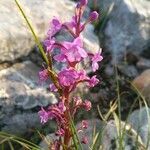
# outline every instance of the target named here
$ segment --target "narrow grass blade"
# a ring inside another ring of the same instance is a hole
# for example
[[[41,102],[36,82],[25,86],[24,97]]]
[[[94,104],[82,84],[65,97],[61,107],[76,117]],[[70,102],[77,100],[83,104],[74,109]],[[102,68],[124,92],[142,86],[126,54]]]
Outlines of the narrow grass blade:
[[[19,137],[9,134],[2,132],[0,132],[0,137],[3,139],[7,139],[2,142],[7,142],[5,141],[9,142],[12,141],[17,143],[26,148],[30,150],[32,149],[33,150],[40,150],[40,147],[37,145],[31,142]],[[10,143],[9,144],[10,146]]]
[[[33,28],[31,24],[25,14],[20,4],[19,4],[18,0],[15,0],[15,2],[19,9],[26,22],[30,29],[30,31],[31,31],[35,41],[39,48],[41,55],[42,53],[43,58],[45,61],[48,66],[49,64],[49,62],[47,57],[45,53],[42,45],[41,45],[40,41]]]
[[[15,150],[11,142],[9,140],[8,142],[10,149],[11,150]]]
[[[83,150],[82,145],[78,136],[78,134],[76,130],[76,128],[73,121],[71,117],[71,115],[69,115],[70,117],[71,129],[73,136],[73,142],[75,142],[74,145],[75,143],[75,147],[79,148],[76,150]]]
[[[144,104],[146,109],[147,116],[148,122],[149,120],[148,124],[150,124],[150,114],[148,110],[149,108],[147,103],[143,95],[138,89],[139,88],[135,87],[129,80],[129,82],[131,85],[141,98]],[[146,148],[147,150],[150,145],[150,126],[148,126],[148,135],[147,139],[148,139],[146,144]]]
[[[105,127],[103,127],[96,135],[94,139],[93,140],[92,147],[91,145],[91,150],[96,150],[97,148],[98,146],[99,148],[102,143],[102,141],[103,131]]]

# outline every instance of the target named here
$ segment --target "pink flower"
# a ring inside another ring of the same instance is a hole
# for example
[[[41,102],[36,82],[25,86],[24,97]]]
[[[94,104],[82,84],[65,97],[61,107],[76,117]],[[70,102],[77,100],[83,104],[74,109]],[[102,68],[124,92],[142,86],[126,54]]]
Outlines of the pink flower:
[[[83,136],[81,141],[83,144],[87,144],[88,142],[88,138],[84,136],[84,138]]]
[[[43,124],[47,122],[50,118],[51,121],[51,119],[55,119],[58,124],[58,125],[62,126],[60,125],[66,122],[64,117],[64,113],[66,110],[66,108],[63,102],[59,102],[56,106],[56,104],[49,106],[48,110],[46,112],[42,107],[41,109],[38,114],[39,114],[41,120],[41,124],[42,122]]]
[[[81,108],[83,103],[81,98],[79,97],[73,97],[74,101],[73,102],[73,107],[74,105],[73,110],[73,114],[74,116],[78,108]]]
[[[83,44],[80,38],[79,37],[77,38],[72,42],[74,43],[64,42],[63,45],[67,48],[67,52],[65,49],[64,51],[68,61],[71,62],[79,62],[83,59],[81,58],[86,58],[87,56],[87,54],[83,48],[82,49]]]
[[[85,100],[83,104],[83,106],[87,112],[88,111],[91,109],[92,105],[90,101],[89,100]]]
[[[81,125],[82,129],[87,129],[88,127],[88,121],[84,120],[83,119]]]
[[[55,39],[53,37],[52,39],[48,37],[44,42],[44,44],[46,47],[47,52],[51,52],[53,50],[55,42]]]
[[[50,65],[48,63],[48,68],[52,69],[52,73],[49,69],[45,69],[39,72],[39,77],[41,81],[45,81],[49,78],[54,82],[49,85],[50,90],[54,92],[58,92],[57,94],[59,101],[57,104],[52,104],[46,109],[42,108],[38,113],[42,124],[46,123],[49,120],[54,119],[57,124],[57,131],[54,133],[58,136],[59,140],[56,140],[50,143],[50,148],[55,150],[63,148],[64,143],[67,149],[73,147],[71,140],[72,140],[73,136],[71,132],[70,121],[70,113],[74,120],[76,112],[79,108],[87,111],[91,111],[92,105],[89,100],[82,101],[81,97],[74,97],[72,98],[71,94],[79,84],[84,82],[90,87],[94,87],[100,81],[96,77],[96,75],[89,77],[84,69],[83,70],[79,70],[77,65],[83,61],[83,60],[89,56],[92,64],[92,70],[95,72],[99,68],[98,64],[103,58],[100,52],[98,52],[95,54],[90,54],[84,49],[83,40],[80,36],[80,34],[84,29],[87,24],[98,19],[99,15],[96,11],[91,12],[87,20],[82,23],[82,17],[85,10],[85,6],[86,6],[89,0],[80,0],[75,9],[75,13],[71,21],[63,23],[58,19],[55,16],[50,23],[50,28],[47,33],[47,37],[43,44],[46,46],[46,51],[45,53],[49,61],[54,60],[59,62],[63,62],[63,70],[59,71]],[[56,34],[62,30],[63,29],[71,34],[74,40],[70,42],[66,41],[60,42],[55,39]],[[76,131],[81,132],[88,128],[88,122],[84,119],[79,127]],[[81,141],[82,143],[87,144],[89,140],[84,136]],[[57,50],[59,50],[59,55],[57,51]],[[64,137],[62,141],[61,137]]]
[[[97,20],[99,16],[99,14],[95,11],[94,11],[90,13],[89,19],[91,22]]]
[[[82,99],[79,97],[74,97],[74,106],[77,107],[81,106],[82,104]]]
[[[60,129],[55,133],[56,135],[62,137],[60,136],[64,136],[65,132],[64,129],[60,128],[62,129]]]
[[[49,106],[48,110],[47,111],[49,115],[49,119],[55,119],[59,127],[60,126],[61,128],[61,125],[65,123],[66,121],[64,117],[64,111],[66,110],[66,106],[65,108],[64,104],[61,104],[64,102],[59,102],[56,106],[56,104]]]
[[[62,113],[66,111],[66,108],[63,102],[59,102],[58,107],[59,109]]]
[[[79,78],[79,82],[80,81],[88,80],[89,78],[88,76],[87,78],[86,71],[84,70],[80,70],[82,71],[78,71]]]
[[[58,90],[55,86],[54,84],[51,84],[49,85],[50,91],[55,92],[59,91]]]
[[[47,80],[49,76],[48,71],[49,70],[45,69],[39,72],[39,77],[40,81],[46,81]]]
[[[47,31],[49,32],[47,33],[50,39],[58,32],[60,31],[62,27],[62,24],[55,16],[50,23],[51,28]]]
[[[40,117],[41,123],[43,124],[47,122],[49,118],[49,116],[47,112],[42,108],[41,109],[38,113]]]
[[[57,55],[53,58],[55,58],[55,60],[62,62],[67,61],[72,63],[74,62],[76,63],[81,61],[82,59],[87,57],[87,55],[86,51],[82,48],[83,46],[83,44],[80,38],[79,37],[77,38],[72,42],[63,42],[63,44],[61,44],[65,47],[61,49],[61,54]]]
[[[96,75],[95,75],[90,79],[89,79],[88,83],[90,87],[94,87],[95,85],[99,83],[99,81],[96,77]]]
[[[88,0],[80,0],[80,5],[82,6],[86,6],[88,2]]]
[[[73,16],[71,21],[69,22],[65,22],[63,25],[67,27],[67,29],[72,30],[70,31],[74,31],[72,32],[75,33],[77,25],[76,19],[77,20],[76,16]]]
[[[72,68],[68,68],[70,69],[65,69],[61,71],[58,75],[59,82],[62,87],[69,87],[74,85],[79,76],[78,75],[77,71]]]
[[[87,129],[88,127],[88,121],[84,120],[82,120],[82,121],[78,128],[77,127],[77,131],[78,133],[82,132],[83,133],[84,132],[83,129]]]
[[[57,54],[59,55],[55,55],[54,58],[56,61],[61,62],[66,62],[67,58],[66,59],[66,55],[62,54]]]
[[[78,20],[79,16],[77,13],[75,16],[73,16],[71,21],[69,22],[65,22],[63,25],[67,28],[65,29],[69,29],[68,30],[71,34],[74,33],[72,34],[76,36],[77,34],[77,30],[78,30],[78,36],[80,33],[81,31],[82,33],[84,26],[85,28],[84,24],[80,22],[80,24],[78,24]],[[79,3],[77,6],[78,8]],[[77,29],[78,27],[79,29]]]
[[[92,58],[92,68],[95,73],[96,69],[97,71],[99,67],[98,62],[99,62],[104,58],[102,57],[100,52],[96,53]]]
[[[77,8],[85,7],[87,5],[88,1],[89,0],[80,0],[78,4],[77,3]]]

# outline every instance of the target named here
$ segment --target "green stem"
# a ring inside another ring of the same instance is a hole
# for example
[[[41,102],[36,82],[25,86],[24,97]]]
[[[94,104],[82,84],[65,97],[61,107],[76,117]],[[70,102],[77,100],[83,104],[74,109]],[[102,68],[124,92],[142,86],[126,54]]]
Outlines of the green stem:
[[[27,18],[21,6],[18,1],[19,0],[15,0],[15,2],[23,16],[31,31],[34,37],[34,39],[38,46],[41,54],[42,54],[43,58],[48,66],[49,66],[49,62],[47,57],[41,44],[40,41],[35,32],[33,29],[33,26],[32,28],[31,24]]]
[[[82,145],[78,136],[78,134],[76,130],[76,128],[72,119],[70,112],[69,111],[70,122],[71,124],[70,125],[72,133],[72,136],[75,146],[76,147],[78,148],[75,150],[83,150]]]
[[[117,66],[115,62],[115,68],[116,80],[116,84],[117,88],[116,86],[117,94],[118,107],[118,111],[119,123],[119,134],[118,132],[119,136],[118,134],[119,142],[119,150],[122,150],[123,148],[122,144],[122,140],[123,136],[122,138],[121,124],[121,108],[120,95],[119,78],[118,80],[119,74],[118,76]]]

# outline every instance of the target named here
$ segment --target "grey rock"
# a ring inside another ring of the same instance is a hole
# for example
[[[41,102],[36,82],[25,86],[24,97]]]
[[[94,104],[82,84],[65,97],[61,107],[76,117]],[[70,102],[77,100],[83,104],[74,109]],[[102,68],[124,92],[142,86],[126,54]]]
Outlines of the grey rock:
[[[112,76],[115,72],[113,66],[107,65],[109,66],[106,66],[105,72],[108,76]]]
[[[35,124],[36,126],[36,128],[41,126],[39,119],[39,117],[37,113],[35,113],[29,112],[31,113],[27,113],[17,114],[12,116],[10,120],[10,116],[8,117],[9,116],[5,116],[3,120],[3,124],[5,125],[2,129],[2,131],[7,132],[14,134],[20,135],[25,133],[26,132],[31,132],[29,131],[35,128]]]
[[[14,61],[14,60],[23,56],[27,56],[32,49],[32,48],[35,44],[34,39],[31,33],[19,11],[14,1],[10,0],[1,0],[0,3],[1,8],[0,11],[0,39],[1,43],[0,48],[0,62],[10,61]],[[33,27],[41,41],[46,37],[46,33],[48,29],[49,23],[50,20],[55,16],[61,19],[61,21],[68,21],[72,16],[74,11],[75,5],[75,3],[68,0],[64,0],[58,1],[54,0],[48,1],[50,0],[31,0],[33,1],[27,0],[26,0],[19,1],[23,7],[24,12],[25,11],[26,15],[32,22]],[[98,50],[99,48],[99,44],[98,39],[96,36],[93,31],[93,27],[92,25],[88,25],[86,30],[84,34],[84,40],[86,47],[90,48],[91,51]]]
[[[49,150],[50,144],[53,140],[59,140],[59,137],[57,136],[53,133],[52,133],[50,134],[49,134],[46,136],[45,137],[40,143],[39,145],[41,148],[41,150]]]
[[[121,121],[120,124],[121,122],[121,128],[119,129],[117,129],[116,122],[114,120],[110,120],[106,125],[103,132],[102,147],[103,149],[108,150],[112,149],[113,150],[117,150],[121,148],[119,146],[119,139],[118,137],[120,129],[122,134],[125,129],[127,130],[123,133],[125,133],[122,140],[122,145],[123,147],[121,149],[128,150],[136,149],[137,143],[136,144],[137,140],[137,132],[136,134],[135,130],[131,129],[131,126],[127,124],[126,123]],[[140,144],[143,144],[143,141],[142,141],[140,136],[138,136],[138,142],[140,142]],[[138,146],[138,149],[141,149],[141,146]]]
[[[9,131],[9,129],[14,129],[13,133],[18,132],[22,133],[26,131],[27,127],[27,124],[31,124],[34,128],[38,125],[36,120],[40,121],[38,116],[32,110],[33,109],[40,109],[40,107],[49,106],[47,105],[55,103],[57,102],[57,100],[53,93],[50,92],[46,90],[46,85],[40,85],[38,82],[38,73],[39,69],[36,65],[29,61],[27,61],[22,63],[18,63],[14,65],[9,68],[1,70],[0,73],[0,82],[1,80],[0,89],[0,104],[1,108],[0,113],[0,126],[3,126],[2,130],[4,129]],[[28,121],[27,123],[23,125],[22,122],[21,115],[24,119],[28,117]],[[32,116],[37,116],[35,117],[30,117],[29,113]],[[17,126],[21,126],[21,128],[17,128]],[[16,119],[16,124],[15,122]]]
[[[137,1],[131,0],[100,0],[99,5],[100,3],[100,10],[102,10],[102,13],[106,13],[110,8],[112,8],[108,16],[106,16],[108,20],[107,24],[106,24],[104,32],[105,40],[104,44],[105,44],[106,49],[107,49],[111,52],[112,52],[113,57],[113,62],[117,61],[118,62],[127,52],[131,52],[137,54],[141,53],[143,51],[149,47],[150,41],[150,1],[148,0],[135,0]]]
[[[138,74],[136,67],[132,65],[118,65],[119,71],[123,74],[129,77],[136,77]]]
[[[143,141],[145,144],[146,145],[150,137],[150,108],[142,107],[144,108],[141,108],[137,110],[136,110],[129,116],[129,120],[128,121],[141,137],[143,140]],[[149,148],[147,149],[150,149],[150,140],[149,143]]]

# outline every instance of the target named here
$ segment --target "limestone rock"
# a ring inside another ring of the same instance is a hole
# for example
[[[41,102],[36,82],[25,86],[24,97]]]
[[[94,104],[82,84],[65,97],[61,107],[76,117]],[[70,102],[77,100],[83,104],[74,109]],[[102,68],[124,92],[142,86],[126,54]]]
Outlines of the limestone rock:
[[[38,117],[37,113],[35,113],[29,112],[31,113],[27,113],[17,114],[12,116],[10,120],[10,116],[5,116],[3,119],[3,126],[5,127],[2,127],[2,131],[9,133],[15,134],[17,135],[21,135],[27,132],[31,132],[29,131],[33,129],[36,127],[40,127],[41,125],[39,121],[39,117]]]
[[[119,143],[118,130],[123,130],[121,131],[122,133],[125,128],[126,128],[126,132],[125,130],[124,135],[122,141],[122,145],[124,150],[129,150],[136,149],[137,143],[136,144],[137,140],[137,134],[135,130],[133,129],[131,129],[130,125],[126,124],[126,123],[121,121],[121,129],[117,129],[116,122],[114,120],[110,120],[105,127],[103,133],[102,143],[103,149],[108,150],[112,149],[113,150],[118,150],[119,148]],[[138,142],[142,143],[144,145],[142,140],[140,136],[138,138]],[[140,145],[138,148],[141,149]]]
[[[137,110],[134,111],[129,117],[129,121],[128,121],[132,126],[138,133],[141,137],[143,140],[143,141],[145,144],[146,145],[149,139],[148,137],[150,134],[150,116],[149,118],[150,114],[150,108],[142,107],[144,108],[141,108]],[[150,144],[149,142],[149,148],[147,149],[150,149]]]
[[[38,126],[39,123],[40,125],[40,120],[37,113],[41,106],[47,106],[50,104],[56,103],[57,101],[56,97],[51,92],[47,91],[45,86],[40,86],[38,82],[38,73],[39,69],[36,65],[29,61],[27,61],[23,63],[18,63],[14,65],[9,68],[1,70],[0,73],[0,82],[1,80],[0,89],[0,108],[1,106],[0,113],[0,127],[1,127],[7,131],[12,130],[14,134],[16,132],[25,133],[27,129],[27,122],[23,125],[22,121],[28,122],[28,125],[34,127]],[[36,113],[34,113],[33,109],[37,109]],[[22,126],[19,129],[18,126]],[[27,119],[29,121],[24,121]]]
[[[105,45],[106,49],[113,53],[113,61],[117,60],[118,62],[127,52],[131,52],[137,54],[138,54],[145,50],[149,48],[150,44],[150,1],[148,0],[105,0],[101,0],[97,3],[100,4],[100,9],[103,13],[107,12],[112,6],[112,10],[109,15],[110,16],[106,16],[108,20],[107,24],[106,24],[104,32],[105,40]]]
[[[34,39],[31,34],[29,29],[26,24],[24,19],[20,13],[19,10],[15,4],[15,2],[11,0],[1,0],[0,3],[0,23],[1,21],[0,28],[0,42],[1,40],[0,49],[0,62],[11,61],[13,61],[18,58],[28,55],[32,48],[35,44]],[[20,2],[28,18],[32,23],[34,29],[41,41],[45,38],[47,30],[49,25],[49,21],[55,16],[59,18],[63,21],[68,21],[72,16],[74,11],[75,3],[68,0],[63,0],[59,1],[53,0],[31,0],[22,0]],[[84,34],[84,39],[86,47],[90,48],[91,51],[96,50],[100,49],[99,48],[98,38],[96,36],[93,31],[93,26],[87,26],[87,28]]]

